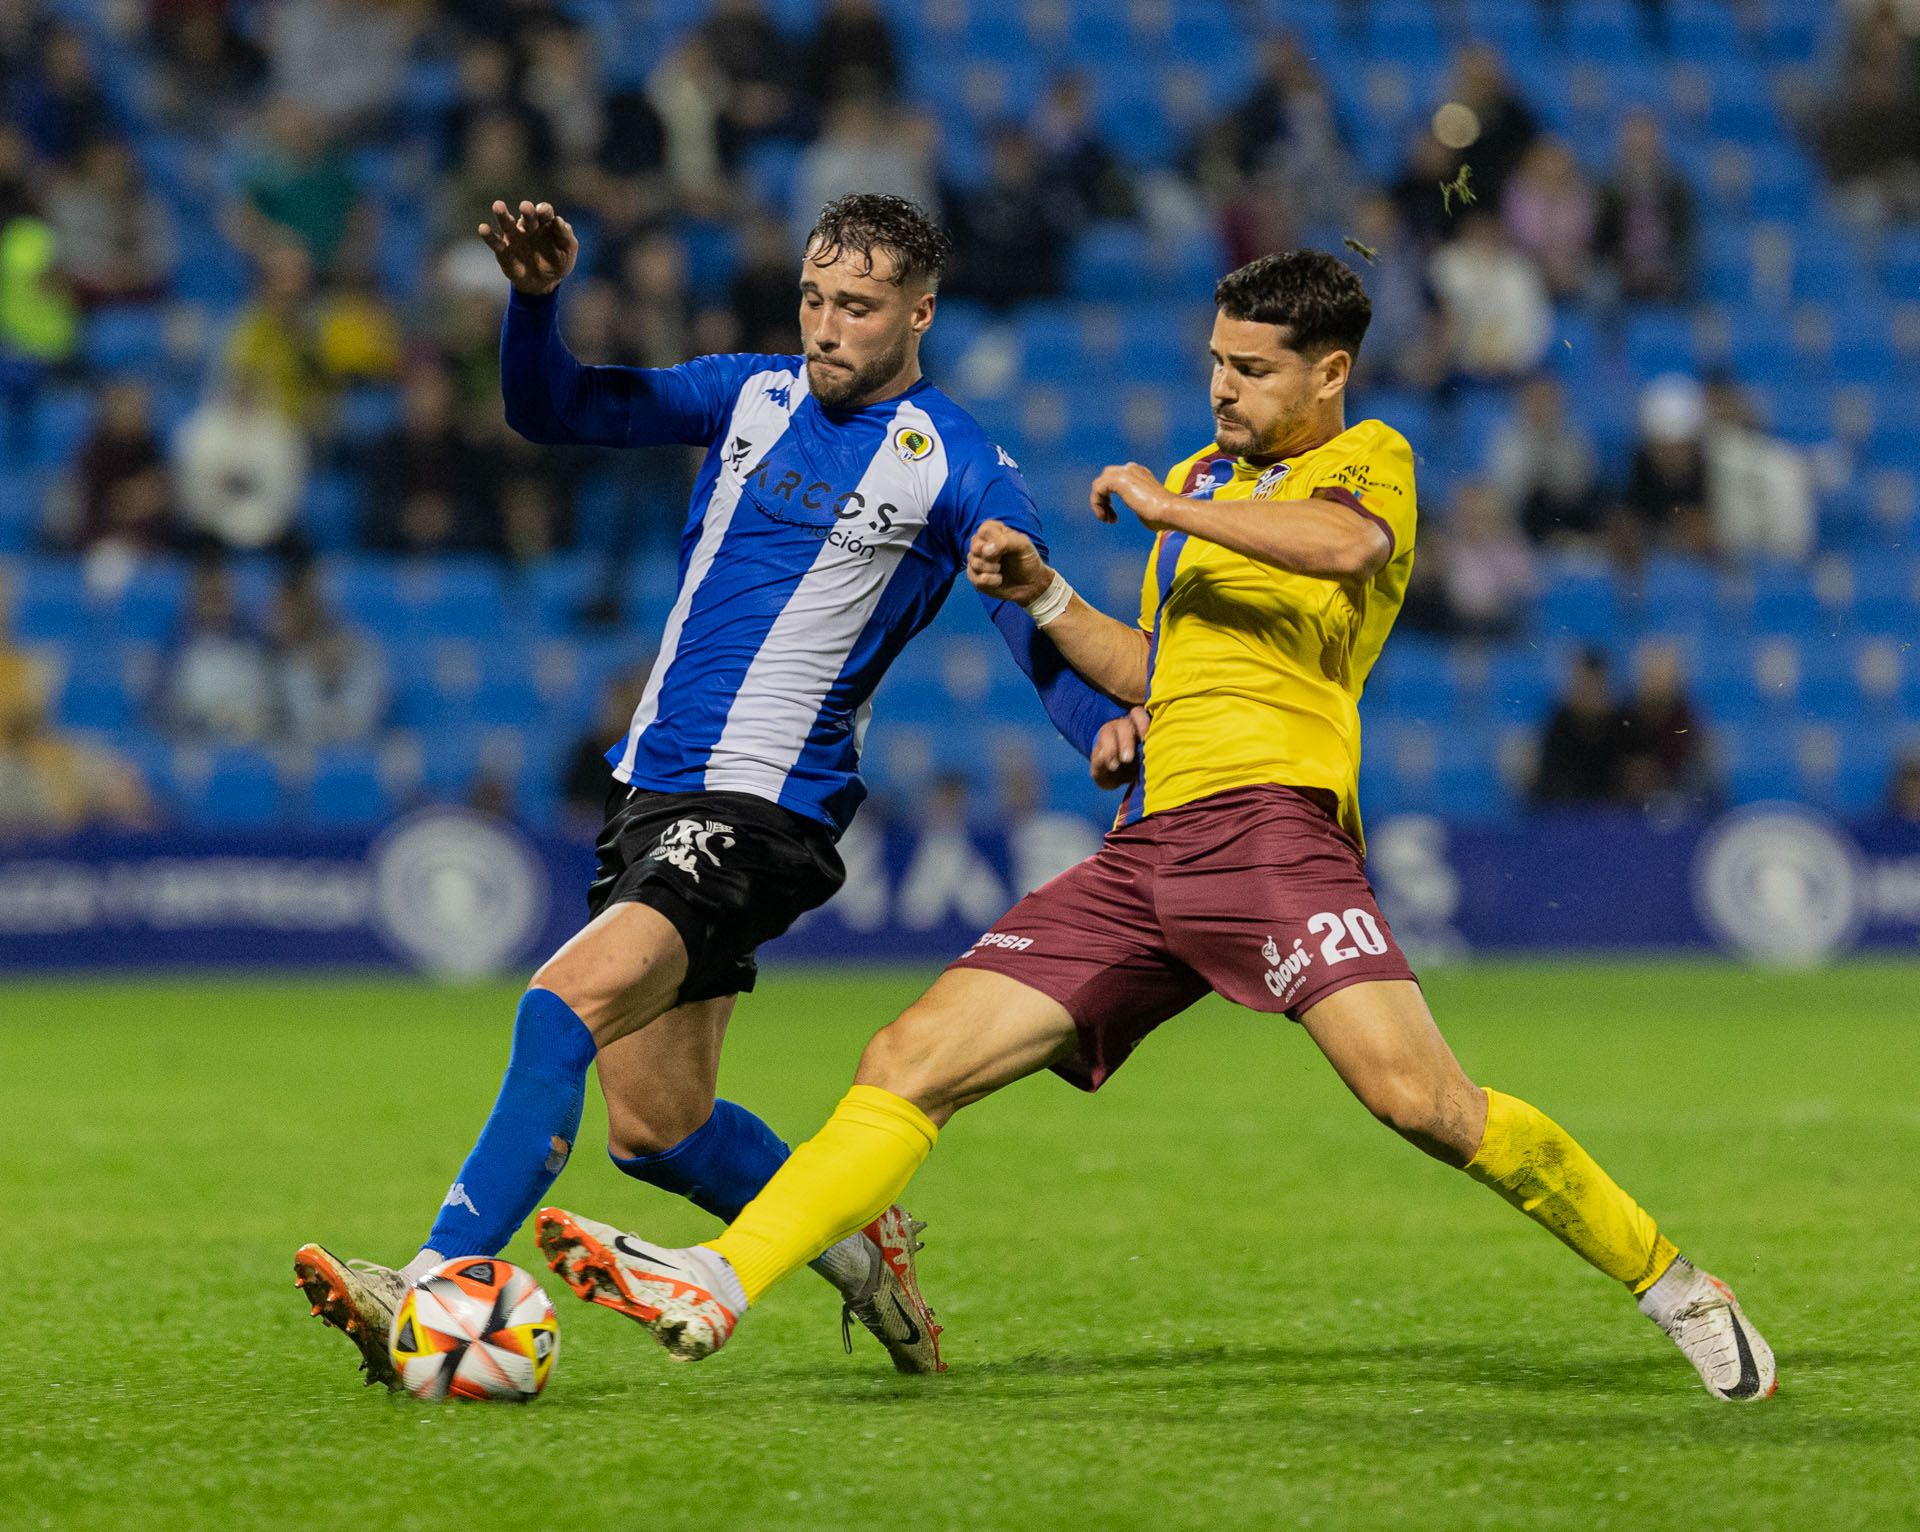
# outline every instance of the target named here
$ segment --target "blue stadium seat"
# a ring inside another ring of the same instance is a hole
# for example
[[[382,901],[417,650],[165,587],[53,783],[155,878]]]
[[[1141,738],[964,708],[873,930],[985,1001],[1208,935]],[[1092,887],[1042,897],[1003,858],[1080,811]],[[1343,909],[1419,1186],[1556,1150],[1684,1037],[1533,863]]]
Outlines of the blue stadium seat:
[[[14,637],[23,642],[77,642],[96,635],[102,618],[90,603],[81,566],[76,560],[42,558],[17,560],[12,585]]]
[[[1572,0],[1565,8],[1564,34],[1566,51],[1572,57],[1597,66],[1640,62],[1646,54],[1645,38],[1637,8],[1614,0]]]
[[[1613,583],[1605,574],[1574,570],[1562,571],[1549,585],[1538,604],[1536,625],[1548,639],[1566,639],[1594,643],[1611,642],[1619,625],[1618,601]]]
[[[1541,26],[1539,11],[1533,0],[1466,0],[1465,19],[1469,35],[1475,39],[1495,43],[1511,58],[1536,56],[1547,49],[1547,40]]]
[[[146,372],[158,368],[166,359],[166,310],[158,305],[113,306],[90,315],[84,331],[85,352],[89,365],[102,372]]]
[[[1075,244],[1070,260],[1069,285],[1072,296],[1079,299],[1108,302],[1153,296],[1153,288],[1147,275],[1151,268],[1151,252],[1147,236],[1139,227],[1124,223],[1102,223],[1089,228]]]
[[[1665,43],[1673,57],[1703,60],[1743,57],[1746,42],[1727,5],[1717,0],[1670,0],[1664,15]]]
[[[280,774],[273,759],[260,751],[237,748],[222,748],[210,752],[204,774],[176,758],[175,785],[190,816],[204,827],[219,829],[259,828],[272,824],[280,817],[282,796]]]
[[[317,752],[314,770],[306,790],[306,817],[310,823],[324,827],[357,827],[377,825],[395,816],[398,805],[384,778],[377,749],[366,746],[328,746]]]

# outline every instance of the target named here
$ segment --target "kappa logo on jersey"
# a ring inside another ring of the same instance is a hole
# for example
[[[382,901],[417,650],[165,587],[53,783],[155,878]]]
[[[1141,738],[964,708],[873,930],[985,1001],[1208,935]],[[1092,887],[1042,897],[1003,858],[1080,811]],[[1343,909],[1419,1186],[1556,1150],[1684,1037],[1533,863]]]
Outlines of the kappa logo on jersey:
[[[463,1183],[456,1182],[450,1189],[441,1206],[450,1206],[463,1207],[476,1218],[480,1216],[477,1208],[464,1187]]]
[[[1019,465],[1002,446],[995,444],[996,459],[999,465],[1017,472],[1021,471]]]
[[[665,831],[647,859],[663,862],[685,873],[697,884],[700,876],[699,858],[703,857],[716,868],[720,865],[719,853],[736,844],[733,826],[718,822],[681,819]]]
[[[896,429],[892,437],[893,450],[904,461],[911,463],[919,462],[931,454],[935,445],[933,439],[926,433],[915,428],[903,426]]]
[[[766,388],[766,398],[778,407],[785,409],[791,409],[791,385],[779,385]]]
[[[1255,486],[1252,498],[1259,499],[1271,498],[1290,471],[1291,463],[1280,463],[1271,466],[1263,472]]]
[[[1271,993],[1284,1002],[1297,987],[1301,978],[1312,962],[1312,955],[1307,952],[1303,941],[1296,938],[1291,951],[1283,953],[1275,939],[1269,934],[1260,952],[1268,967],[1263,979]]]

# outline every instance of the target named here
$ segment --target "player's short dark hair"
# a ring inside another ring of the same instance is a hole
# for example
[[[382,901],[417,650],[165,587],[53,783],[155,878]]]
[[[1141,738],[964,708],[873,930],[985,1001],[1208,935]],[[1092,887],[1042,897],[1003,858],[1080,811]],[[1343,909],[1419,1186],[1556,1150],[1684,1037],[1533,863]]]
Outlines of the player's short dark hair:
[[[1287,346],[1312,359],[1339,348],[1355,357],[1371,320],[1371,303],[1357,275],[1344,262],[1323,251],[1302,249],[1261,256],[1222,278],[1215,287],[1215,304],[1228,318],[1287,327]]]
[[[823,208],[808,237],[807,248],[812,259],[831,262],[850,250],[864,256],[867,274],[871,276],[876,252],[891,254],[897,266],[895,285],[914,283],[936,289],[954,253],[951,240],[926,211],[909,199],[880,193],[854,193],[835,199]]]

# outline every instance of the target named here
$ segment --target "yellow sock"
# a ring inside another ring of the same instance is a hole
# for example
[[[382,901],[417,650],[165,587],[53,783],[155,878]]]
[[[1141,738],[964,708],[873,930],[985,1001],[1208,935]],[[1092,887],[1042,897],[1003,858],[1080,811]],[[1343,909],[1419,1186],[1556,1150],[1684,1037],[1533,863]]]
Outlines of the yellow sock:
[[[1465,1172],[1526,1214],[1601,1271],[1628,1286],[1636,1296],[1652,1286],[1679,1252],[1660,1232],[1651,1216],[1626,1194],[1565,1130],[1527,1102],[1487,1089],[1488,1113],[1485,1137]]]
[[[819,1132],[797,1150],[722,1235],[706,1244],[727,1260],[753,1303],[781,1277],[807,1263],[842,1237],[873,1220],[895,1201],[934,1146],[939,1130],[914,1104],[878,1087],[854,1085]]]

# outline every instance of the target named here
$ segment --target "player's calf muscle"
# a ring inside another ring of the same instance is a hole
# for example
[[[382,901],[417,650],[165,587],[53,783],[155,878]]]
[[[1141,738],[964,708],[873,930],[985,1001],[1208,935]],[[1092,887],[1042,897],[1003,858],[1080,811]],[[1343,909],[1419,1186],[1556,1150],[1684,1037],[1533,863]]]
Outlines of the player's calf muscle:
[[[650,908],[625,902],[608,909],[577,934],[538,970],[529,987],[549,990],[568,1003],[602,1048],[652,1021],[673,1005],[688,965],[684,945],[669,921]]]

